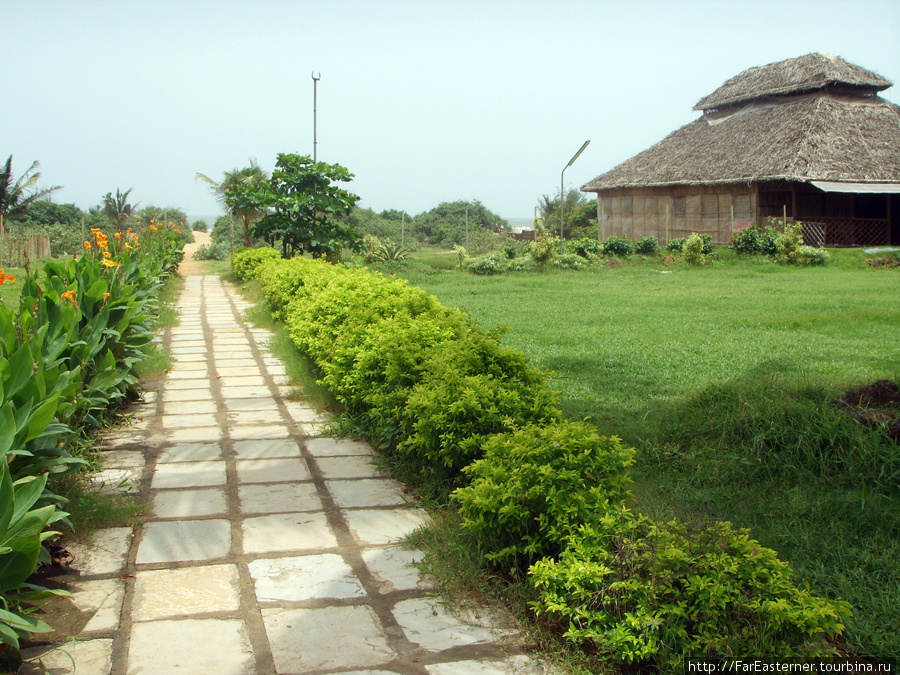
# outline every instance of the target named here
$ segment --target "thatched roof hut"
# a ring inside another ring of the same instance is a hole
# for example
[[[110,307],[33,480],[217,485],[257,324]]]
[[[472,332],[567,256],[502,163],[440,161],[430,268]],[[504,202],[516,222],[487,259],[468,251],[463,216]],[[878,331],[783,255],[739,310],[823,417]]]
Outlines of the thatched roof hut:
[[[892,84],[878,75],[829,54],[816,53],[744,71],[695,104],[704,115],[644,151],[581,187],[584,192],[597,192],[602,225],[608,224],[612,233],[663,236],[663,224],[668,236],[684,236],[691,231],[708,232],[720,243],[729,243],[732,231],[767,216],[781,216],[819,224],[819,243],[846,244],[900,242],[900,204],[893,195],[900,195],[900,108],[876,95]],[[831,237],[825,233],[831,223]]]

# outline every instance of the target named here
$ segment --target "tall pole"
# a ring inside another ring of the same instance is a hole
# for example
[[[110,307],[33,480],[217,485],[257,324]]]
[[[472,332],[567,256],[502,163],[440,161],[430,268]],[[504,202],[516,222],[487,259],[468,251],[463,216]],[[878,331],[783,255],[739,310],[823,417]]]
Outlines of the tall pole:
[[[317,84],[321,77],[321,73],[319,73],[317,77],[315,73],[310,73],[314,84],[314,150],[313,157],[314,163],[317,162]]]
[[[560,196],[560,253],[562,253],[563,249],[564,204],[564,176],[565,170],[575,162],[589,144],[591,140],[586,140],[564,168],[561,173]]]

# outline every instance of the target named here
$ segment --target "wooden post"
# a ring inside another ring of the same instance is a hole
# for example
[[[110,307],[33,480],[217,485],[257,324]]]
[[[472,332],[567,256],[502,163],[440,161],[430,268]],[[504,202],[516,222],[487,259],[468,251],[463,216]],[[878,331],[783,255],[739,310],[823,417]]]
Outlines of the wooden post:
[[[665,231],[666,245],[668,245],[670,238],[670,213],[669,204],[667,200],[666,204],[665,225]]]

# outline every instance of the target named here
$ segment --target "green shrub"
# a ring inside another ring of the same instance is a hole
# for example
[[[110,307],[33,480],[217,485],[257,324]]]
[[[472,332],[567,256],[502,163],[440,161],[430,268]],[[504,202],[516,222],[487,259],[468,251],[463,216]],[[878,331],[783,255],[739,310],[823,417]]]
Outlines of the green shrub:
[[[558,256],[554,262],[554,266],[563,269],[570,269],[577,270],[583,268],[585,264],[585,259],[577,254],[563,254]]]
[[[489,275],[500,274],[507,270],[507,259],[505,251],[499,250],[482,256],[468,259],[466,263],[466,269],[475,274],[480,275]]]
[[[198,260],[216,260],[218,261],[227,259],[231,253],[231,249],[227,242],[220,242],[212,244],[207,244],[198,246],[193,255],[193,259]]]
[[[786,223],[783,231],[777,235],[775,241],[778,253],[778,261],[787,264],[799,265],[803,263],[800,250],[802,246],[802,223],[798,222],[793,223]]]
[[[699,235],[703,243],[702,250],[703,255],[709,255],[713,253],[715,249],[712,239],[711,235],[706,233],[700,233]]]
[[[655,255],[659,249],[658,239],[653,236],[645,236],[638,240],[634,245],[634,252],[641,255]]]
[[[610,256],[624,257],[632,254],[633,250],[633,246],[630,240],[623,236],[612,235],[603,245],[602,248],[603,255]]]
[[[669,241],[665,248],[669,251],[677,253],[681,253],[685,244],[687,240],[686,238],[674,238]]]
[[[533,269],[535,265],[534,262],[530,256],[521,256],[508,261],[507,266],[507,271],[512,272],[518,272],[529,271]]]
[[[266,261],[280,259],[281,255],[275,248],[244,248],[234,252],[232,259],[232,271],[237,278],[243,280],[255,279],[261,265]]]
[[[707,259],[704,249],[704,241],[701,235],[693,232],[687,239],[682,249],[685,262],[691,265],[697,266],[705,264]]]
[[[602,247],[598,240],[591,238],[582,238],[572,242],[572,248],[574,253],[584,258],[588,258],[593,254],[601,253]]]
[[[197,220],[192,223],[191,227],[192,231],[197,232],[207,232],[208,228],[207,223],[201,220]]]
[[[558,556],[566,540],[586,524],[599,521],[610,511],[621,509],[629,494],[628,468],[633,462],[634,451],[623,446],[617,437],[600,437],[593,426],[586,423],[561,421],[544,426],[528,425],[514,432],[493,436],[484,443],[484,457],[463,469],[471,481],[470,485],[456,490],[452,495],[459,503],[464,526],[474,534],[488,553],[486,557],[502,568],[523,570],[536,559]]]
[[[556,257],[559,247],[559,238],[548,234],[541,234],[537,240],[529,243],[528,249],[528,253],[536,266],[541,270]]]
[[[763,229],[755,223],[740,232],[732,234],[732,248],[739,254],[745,255],[762,254],[775,256],[777,253],[776,239],[778,232],[770,224]]]
[[[559,560],[543,559],[530,568],[532,583],[541,595],[533,604],[534,611],[567,625],[565,636],[574,642],[585,643],[623,663],[653,664],[662,672],[681,672],[685,658],[740,657],[824,657],[838,655],[832,639],[842,634],[851,607],[845,602],[827,600],[793,584],[789,566],[778,559],[775,552],[750,539],[746,530],[734,530],[729,523],[718,523],[692,533],[680,522],[657,523],[624,511],[597,525],[588,525],[571,538]]]
[[[830,254],[823,248],[819,248],[805,245],[799,247],[798,256],[799,264],[806,266],[822,266],[827,265],[830,259]]]

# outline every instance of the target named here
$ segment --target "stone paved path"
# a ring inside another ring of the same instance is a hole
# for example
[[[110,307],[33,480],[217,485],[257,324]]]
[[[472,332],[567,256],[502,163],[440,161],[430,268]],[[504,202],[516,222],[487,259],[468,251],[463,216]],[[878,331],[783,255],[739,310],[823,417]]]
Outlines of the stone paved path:
[[[520,651],[515,628],[485,610],[464,618],[450,614],[412,564],[421,556],[396,542],[426,520],[426,514],[408,501],[402,486],[372,465],[369,445],[320,435],[323,420],[311,408],[283,399],[284,368],[265,348],[268,332],[247,327],[240,318],[247,304],[216,276],[190,276],[178,305],[182,321],[166,337],[176,363],[155,396],[150,391],[136,413],[137,423],[105,440],[106,470],[97,478],[108,489],[131,490],[150,507],[141,529],[119,528],[99,531],[91,547],[74,547],[73,603],[84,619],[78,640],[42,657],[50,672],[84,675],[243,675],[255,674],[456,675],[544,674],[546,668]],[[19,672],[38,673],[33,663]],[[25,654],[34,657],[45,648]]]

